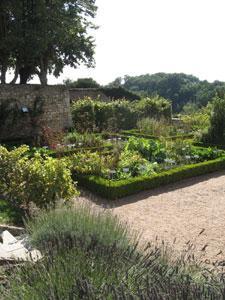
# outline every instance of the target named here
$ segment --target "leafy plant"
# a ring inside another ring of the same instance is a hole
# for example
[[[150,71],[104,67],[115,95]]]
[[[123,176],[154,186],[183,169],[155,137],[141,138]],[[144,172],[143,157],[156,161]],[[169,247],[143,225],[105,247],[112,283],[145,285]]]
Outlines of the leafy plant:
[[[73,144],[74,147],[99,147],[104,146],[105,142],[101,137],[102,136],[91,133],[85,133],[81,134],[76,132],[70,132],[72,133],[68,133],[64,138],[64,143],[68,144],[69,143]]]
[[[83,151],[73,155],[68,158],[69,163],[72,170],[74,172],[77,174],[84,174],[101,175],[104,170],[104,161],[103,159],[98,152]]]
[[[130,137],[125,147],[125,150],[134,151],[136,151],[140,153],[143,157],[149,161],[153,162],[157,162],[159,163],[163,161],[166,157],[166,150],[160,142],[156,140],[146,139],[142,138]]]
[[[11,151],[8,151],[5,147],[0,147],[0,170],[1,174],[0,185],[0,192],[7,201],[12,205],[16,207],[23,207],[29,212],[30,203],[34,203],[37,207],[44,208],[50,207],[55,205],[59,199],[63,199],[67,200],[78,194],[78,193],[71,177],[71,173],[65,160],[54,159],[47,156],[43,157],[37,152],[33,157],[29,158],[27,154],[29,151],[29,146],[22,146]]]

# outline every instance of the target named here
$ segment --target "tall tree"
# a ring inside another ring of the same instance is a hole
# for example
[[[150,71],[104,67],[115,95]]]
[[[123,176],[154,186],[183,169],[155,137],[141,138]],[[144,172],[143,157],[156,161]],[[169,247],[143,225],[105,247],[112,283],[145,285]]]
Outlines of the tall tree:
[[[13,0],[8,0],[13,4],[10,12],[11,14],[11,40],[13,40],[13,46],[11,49],[11,56],[14,62],[13,66],[15,73],[14,83],[19,75],[21,84],[25,84],[35,75],[39,76],[41,84],[47,84],[47,73],[52,74],[57,77],[62,73],[65,64],[75,68],[82,63],[90,67],[94,65],[94,39],[90,33],[92,29],[96,28],[92,22],[92,20],[95,16],[97,8],[95,4],[95,0],[73,0],[69,1],[59,0],[23,0],[19,1]]]

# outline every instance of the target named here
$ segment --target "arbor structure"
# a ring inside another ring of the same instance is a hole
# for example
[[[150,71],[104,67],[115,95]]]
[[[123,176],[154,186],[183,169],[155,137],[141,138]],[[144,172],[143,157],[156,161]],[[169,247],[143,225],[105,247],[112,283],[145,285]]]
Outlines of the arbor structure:
[[[94,40],[90,31],[96,29],[92,21],[95,16],[97,8],[95,4],[95,0],[74,0],[70,1],[58,0],[23,0],[19,1],[13,0],[1,0],[0,9],[0,61],[1,83],[6,83],[5,77],[6,73],[10,68],[14,70],[14,78],[12,82],[14,84],[19,76],[20,83],[25,84],[35,75],[39,76],[41,84],[47,84],[47,74],[52,74],[57,77],[63,70],[64,66],[68,65],[75,68],[83,63],[89,67],[93,66],[94,62]]]

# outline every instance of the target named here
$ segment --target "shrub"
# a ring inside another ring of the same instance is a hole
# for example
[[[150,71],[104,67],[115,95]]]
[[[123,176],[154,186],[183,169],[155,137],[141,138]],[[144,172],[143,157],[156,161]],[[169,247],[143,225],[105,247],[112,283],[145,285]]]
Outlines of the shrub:
[[[98,152],[97,152],[83,151],[85,152],[80,152],[70,156],[68,160],[72,169],[74,173],[79,174],[86,174],[86,175],[90,174],[95,175],[99,175],[103,172],[104,166],[104,162],[102,158]]]
[[[72,180],[70,171],[65,161],[51,158],[47,156],[43,157],[37,152],[31,159],[25,154],[29,151],[29,147],[25,146],[22,146],[9,152],[5,147],[0,147],[0,171],[1,175],[0,184],[0,193],[5,196],[3,197],[13,205],[17,207],[24,207],[29,210],[29,206],[32,202],[37,206],[41,208],[46,208],[50,206],[54,206],[59,199],[70,199],[72,196],[77,194],[77,191]]]
[[[189,258],[174,259],[172,264],[169,259],[170,252],[164,248],[148,245],[143,251],[139,250],[125,227],[120,224],[116,218],[108,214],[92,212],[82,207],[73,211],[66,210],[49,212],[30,222],[28,228],[34,245],[46,253],[42,260],[35,263],[28,262],[19,267],[13,269],[12,276],[8,276],[10,283],[7,288],[1,290],[5,300],[23,299],[24,300],[35,299],[145,299],[224,299],[224,287],[223,276],[216,277],[214,270],[208,270]]]
[[[210,119],[210,125],[208,131],[202,138],[203,142],[217,144],[222,145],[220,144],[225,144],[225,98],[219,98],[218,96],[214,99],[213,103],[213,107]]]
[[[41,213],[38,217],[28,222],[26,226],[27,230],[30,234],[31,244],[45,251],[54,246],[59,250],[63,249],[68,250],[68,247],[79,247],[85,250],[94,250],[95,245],[107,247],[115,246],[124,248],[128,246],[130,239],[126,236],[127,230],[117,219],[110,214],[105,212],[105,213],[93,211],[86,206],[77,205],[71,209],[59,209]]]
[[[156,96],[152,98],[144,98],[139,101],[135,101],[135,110],[137,110],[139,119],[146,118],[146,117],[150,118],[159,119],[164,118],[171,121],[172,111],[171,105],[170,101],[169,101],[164,98],[159,96]]]
[[[171,118],[171,106],[170,102],[164,99],[158,98],[151,99],[147,98],[139,101],[135,101],[131,103],[125,100],[118,100],[110,102],[104,102],[97,100],[93,100],[87,97],[86,99],[73,102],[72,107],[72,114],[74,126],[77,131],[84,132],[89,131],[87,132],[100,131],[106,130],[113,131],[123,130],[134,128],[138,119],[145,117],[150,117],[158,119],[162,118],[169,119]]]
[[[72,116],[75,129],[80,132],[92,132],[96,129],[95,126],[95,118],[94,101],[89,98],[87,98],[83,100],[74,101],[72,105]]]

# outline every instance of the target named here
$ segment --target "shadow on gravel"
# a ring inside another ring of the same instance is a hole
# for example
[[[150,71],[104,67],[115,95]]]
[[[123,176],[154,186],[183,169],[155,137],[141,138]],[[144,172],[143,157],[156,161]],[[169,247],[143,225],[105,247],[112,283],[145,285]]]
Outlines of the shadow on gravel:
[[[225,171],[219,171],[217,172],[211,173],[183,180],[176,183],[169,184],[165,186],[141,192],[116,200],[108,200],[95,195],[86,190],[81,191],[81,196],[85,197],[91,201],[98,205],[100,205],[106,209],[109,209],[119,207],[128,204],[137,202],[145,199],[152,196],[155,196],[173,191],[194,185],[211,179],[220,177],[225,175]]]

